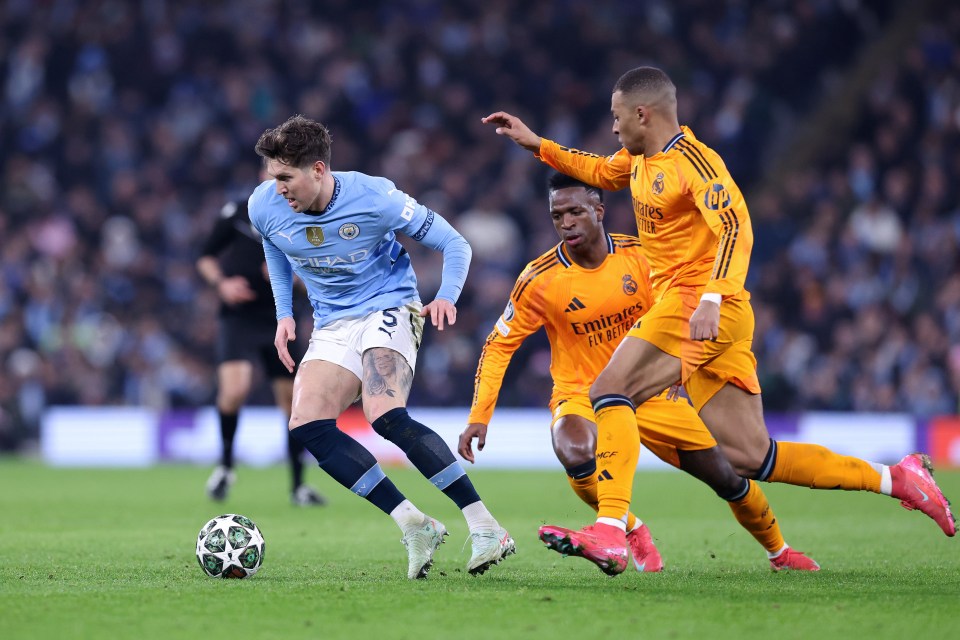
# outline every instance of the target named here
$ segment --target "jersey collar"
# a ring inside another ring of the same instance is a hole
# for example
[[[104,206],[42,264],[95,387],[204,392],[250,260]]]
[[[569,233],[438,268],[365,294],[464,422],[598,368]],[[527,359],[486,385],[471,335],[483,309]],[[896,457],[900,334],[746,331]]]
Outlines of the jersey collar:
[[[661,152],[664,153],[668,152],[679,140],[685,137],[686,133],[682,131],[675,135],[666,145]]]
[[[571,267],[574,263],[568,256],[563,242],[560,242],[556,247],[556,255],[559,261],[567,268]],[[606,237],[608,254],[612,254],[615,253],[615,246],[611,235],[607,232]]]
[[[321,216],[329,212],[335,205],[341,190],[341,181],[335,174],[333,175],[334,181],[334,189],[330,200],[322,212],[304,212],[314,216]]]

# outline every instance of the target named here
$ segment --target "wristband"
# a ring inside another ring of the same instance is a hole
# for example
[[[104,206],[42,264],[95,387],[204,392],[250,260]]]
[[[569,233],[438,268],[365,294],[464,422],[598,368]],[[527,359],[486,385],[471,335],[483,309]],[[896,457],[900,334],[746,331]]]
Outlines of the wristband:
[[[714,303],[718,305],[722,302],[722,295],[718,293],[704,293],[701,297],[700,302],[708,301]]]

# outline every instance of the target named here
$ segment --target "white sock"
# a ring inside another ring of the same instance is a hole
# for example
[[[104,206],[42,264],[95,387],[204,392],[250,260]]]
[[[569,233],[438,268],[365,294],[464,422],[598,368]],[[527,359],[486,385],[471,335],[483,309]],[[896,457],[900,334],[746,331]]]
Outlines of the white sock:
[[[892,495],[892,480],[889,466],[882,465],[882,470],[880,470],[881,476],[880,493],[886,495]]]
[[[774,559],[780,556],[785,550],[789,548],[788,544],[784,543],[783,547],[778,550],[779,551],[773,552],[767,552],[768,559]]]
[[[616,518],[602,517],[598,517],[596,522],[599,524],[604,524],[617,527],[626,533],[626,524],[620,519]]]
[[[471,533],[481,530],[497,529],[499,526],[496,520],[480,500],[463,508],[462,511],[468,525],[468,528]]]
[[[640,528],[643,524],[642,520],[638,518],[636,518],[635,524],[633,528],[632,528],[627,532],[629,533],[636,530]],[[628,516],[624,516],[623,520],[625,524]]]
[[[400,528],[405,534],[411,530],[422,525],[427,516],[413,505],[410,501],[405,499],[390,514]]]

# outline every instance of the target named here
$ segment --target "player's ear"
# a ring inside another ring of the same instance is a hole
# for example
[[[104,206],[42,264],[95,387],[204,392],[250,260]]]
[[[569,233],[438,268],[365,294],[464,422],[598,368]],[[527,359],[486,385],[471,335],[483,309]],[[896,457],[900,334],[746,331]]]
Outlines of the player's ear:
[[[602,222],[604,218],[605,208],[603,203],[598,203],[594,208],[596,214],[596,218],[598,222]]]
[[[323,177],[327,170],[325,163],[322,161],[318,160],[313,163],[313,170],[314,176],[318,179]]]

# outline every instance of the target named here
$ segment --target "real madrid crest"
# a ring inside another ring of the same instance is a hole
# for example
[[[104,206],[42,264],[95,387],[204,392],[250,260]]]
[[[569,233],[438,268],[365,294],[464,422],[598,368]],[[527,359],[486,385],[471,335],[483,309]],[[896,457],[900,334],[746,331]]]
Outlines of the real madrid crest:
[[[664,181],[665,175],[660,171],[656,176],[652,184],[651,188],[653,195],[659,195],[663,192],[664,188]]]
[[[630,295],[634,295],[638,290],[638,284],[633,278],[631,274],[625,274],[622,279],[622,287],[625,294]]]
[[[342,225],[339,229],[339,236],[343,239],[347,240],[351,240],[355,238],[359,235],[359,228],[356,224],[352,223],[347,223]]]
[[[324,235],[322,227],[314,226],[310,226],[306,228],[306,239],[312,244],[317,247],[321,246],[324,240]]]

